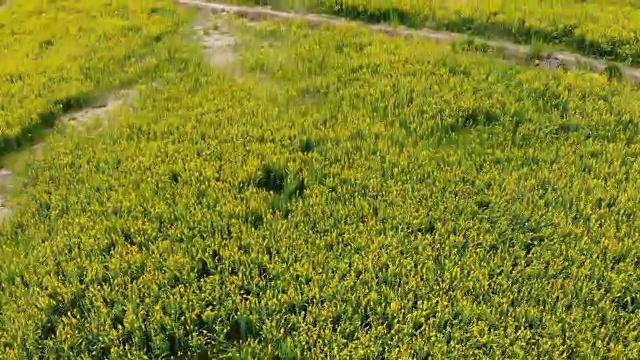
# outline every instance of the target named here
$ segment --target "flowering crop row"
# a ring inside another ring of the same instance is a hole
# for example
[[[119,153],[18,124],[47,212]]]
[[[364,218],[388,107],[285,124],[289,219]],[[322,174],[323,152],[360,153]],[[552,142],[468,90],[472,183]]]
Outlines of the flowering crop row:
[[[353,17],[364,17],[371,20],[395,20],[410,24],[421,24],[428,23],[445,30],[467,33],[475,35],[505,38],[518,43],[542,43],[565,47],[583,54],[636,64],[640,63],[640,12],[637,2],[619,1],[559,1],[555,0],[505,1],[486,0],[464,1],[435,0],[423,1],[401,0],[377,0],[371,1],[349,0],[330,0],[326,2],[334,12]]]
[[[587,55],[640,65],[640,8],[637,1],[621,0],[570,0],[566,1],[550,0],[509,1],[505,0],[472,0],[464,1],[442,0],[221,0],[230,3],[269,5],[282,9],[296,9],[305,8],[311,11],[324,11],[346,17],[376,22],[392,22],[412,26],[421,26],[428,25],[434,28],[480,36],[501,38],[521,44],[542,43],[564,48]]]

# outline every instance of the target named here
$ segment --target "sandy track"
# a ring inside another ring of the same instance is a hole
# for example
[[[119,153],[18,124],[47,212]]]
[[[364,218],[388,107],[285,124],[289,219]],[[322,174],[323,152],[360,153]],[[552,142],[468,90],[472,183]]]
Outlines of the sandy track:
[[[276,18],[302,19],[308,21],[311,25],[332,24],[356,24],[360,26],[364,26],[391,36],[418,36],[442,42],[450,42],[470,38],[466,34],[438,31],[427,28],[417,30],[404,27],[395,27],[385,24],[370,24],[327,15],[278,11],[265,8],[213,3],[196,0],[176,0],[183,6],[195,7],[203,11],[214,13],[232,13],[253,21]],[[568,52],[552,52],[545,55],[544,59],[540,62],[542,66],[553,68],[561,65],[569,69],[585,68],[597,73],[603,72],[610,62]],[[515,60],[524,58],[532,50],[530,46],[520,45],[502,41],[483,40],[476,38],[495,49],[500,49],[500,53],[503,58]],[[619,65],[624,77],[640,85],[640,69]]]

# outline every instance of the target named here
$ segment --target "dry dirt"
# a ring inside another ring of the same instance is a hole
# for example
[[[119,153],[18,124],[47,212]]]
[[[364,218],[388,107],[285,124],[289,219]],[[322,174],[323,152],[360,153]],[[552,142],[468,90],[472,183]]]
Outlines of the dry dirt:
[[[234,73],[238,71],[238,67],[234,66],[237,62],[237,53],[236,49],[237,41],[227,23],[222,19],[209,20],[207,19],[199,19],[194,26],[194,30],[197,32],[198,38],[204,49],[205,58],[212,67],[225,70]]]
[[[118,108],[124,104],[130,104],[138,94],[136,90],[124,90],[120,92],[111,94],[102,101],[101,103],[94,106],[66,114],[64,116],[60,117],[58,121],[62,123],[69,123],[76,127],[84,126],[89,120],[95,119],[99,119],[103,124],[107,122],[109,112],[114,109]]]

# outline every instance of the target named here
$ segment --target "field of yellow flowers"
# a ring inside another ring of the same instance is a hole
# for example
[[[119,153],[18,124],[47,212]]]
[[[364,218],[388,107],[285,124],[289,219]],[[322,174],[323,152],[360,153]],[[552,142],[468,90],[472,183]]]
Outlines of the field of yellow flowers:
[[[372,359],[479,358],[634,358],[640,351],[640,217],[636,209],[640,199],[640,89],[583,71],[544,70],[510,63],[481,54],[461,53],[426,40],[393,38],[353,26],[326,26],[312,29],[300,22],[282,20],[248,24],[231,20],[237,71],[230,72],[209,66],[189,27],[194,15],[167,2],[58,0],[34,5],[11,3],[0,11],[0,25],[2,49],[1,75],[13,74],[14,82],[2,81],[3,134],[17,134],[32,125],[40,112],[70,110],[56,106],[82,92],[89,98],[108,89],[136,85],[140,91],[131,111],[122,111],[103,129],[93,133],[51,131],[42,157],[27,155],[10,196],[15,213],[0,226],[0,358],[111,358]],[[52,38],[49,50],[34,56],[42,41]],[[84,28],[82,37],[70,30]]]

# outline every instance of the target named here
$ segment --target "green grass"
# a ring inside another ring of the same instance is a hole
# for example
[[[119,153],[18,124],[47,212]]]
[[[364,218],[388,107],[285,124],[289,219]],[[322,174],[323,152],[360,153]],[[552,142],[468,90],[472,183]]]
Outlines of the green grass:
[[[346,358],[603,357],[632,358],[640,352],[638,335],[640,303],[638,226],[640,129],[639,91],[622,82],[586,72],[545,71],[511,64],[479,54],[456,53],[448,46],[417,39],[398,39],[351,27],[306,28],[303,23],[267,22],[255,27],[238,26],[240,73],[237,77],[209,67],[187,34],[177,31],[187,16],[181,13],[159,21],[163,40],[147,50],[154,63],[152,76],[139,76],[140,93],[133,112],[122,112],[114,123],[94,134],[52,132],[43,158],[28,157],[11,199],[17,209],[11,220],[0,227],[0,357],[13,358]],[[113,68],[95,68],[89,78],[112,77]],[[169,10],[148,12],[141,8],[142,25]],[[68,63],[68,68],[82,67],[81,58]],[[77,15],[97,12],[89,5]],[[158,88],[147,85],[152,79],[164,84]]]

